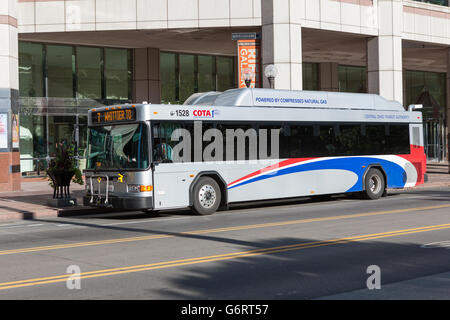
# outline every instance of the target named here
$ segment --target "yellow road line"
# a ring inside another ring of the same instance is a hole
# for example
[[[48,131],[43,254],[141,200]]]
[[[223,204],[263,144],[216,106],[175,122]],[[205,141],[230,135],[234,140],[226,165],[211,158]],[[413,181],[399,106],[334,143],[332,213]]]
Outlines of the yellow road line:
[[[450,224],[445,224],[391,231],[336,239],[294,244],[274,247],[257,249],[223,254],[176,260],[124,267],[113,268],[86,272],[80,274],[80,279],[84,279],[108,276],[159,269],[176,267],[181,266],[225,260],[263,255],[289,251],[300,250],[310,248],[370,240],[426,232],[446,229],[450,228]],[[68,278],[73,276],[73,274],[62,275],[46,277],[0,283],[0,290],[54,283],[67,281]]]
[[[293,220],[289,221],[283,221],[268,223],[221,228],[197,230],[186,232],[177,232],[177,234],[166,234],[134,237],[110,239],[104,240],[83,242],[66,244],[43,246],[17,249],[13,249],[0,251],[0,255],[4,255],[42,251],[62,249],[81,247],[112,244],[159,239],[195,235],[244,230],[292,225],[306,223],[330,221],[366,217],[391,214],[430,210],[446,208],[450,208],[450,204],[442,205],[390,210],[366,213],[342,215],[328,217]]]

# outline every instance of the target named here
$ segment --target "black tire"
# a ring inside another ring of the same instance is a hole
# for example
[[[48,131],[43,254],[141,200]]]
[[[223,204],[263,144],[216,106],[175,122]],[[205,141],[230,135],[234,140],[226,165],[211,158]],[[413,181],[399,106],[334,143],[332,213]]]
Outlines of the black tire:
[[[376,200],[380,198],[384,194],[386,187],[385,180],[383,175],[381,171],[375,168],[372,168],[367,172],[364,183],[364,195],[366,199]]]
[[[201,215],[210,215],[216,212],[220,206],[221,200],[221,192],[220,188],[218,184],[213,178],[207,177],[201,177],[194,186],[192,193],[193,204],[192,208],[196,214]]]

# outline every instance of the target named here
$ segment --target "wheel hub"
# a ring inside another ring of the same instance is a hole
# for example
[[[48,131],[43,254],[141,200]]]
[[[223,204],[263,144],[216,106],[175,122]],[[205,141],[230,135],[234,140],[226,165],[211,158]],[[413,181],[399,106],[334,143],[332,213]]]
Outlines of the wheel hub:
[[[200,204],[205,208],[211,208],[214,204],[216,200],[216,192],[214,188],[210,185],[205,185],[201,187],[201,188],[198,195]]]

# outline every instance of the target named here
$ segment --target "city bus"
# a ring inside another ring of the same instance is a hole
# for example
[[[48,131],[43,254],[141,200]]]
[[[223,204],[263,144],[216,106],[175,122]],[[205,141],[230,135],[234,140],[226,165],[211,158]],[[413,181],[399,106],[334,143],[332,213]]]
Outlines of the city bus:
[[[88,116],[87,166],[84,172],[86,180],[86,192],[83,202],[88,206],[153,211],[181,208],[190,208],[199,215],[207,215],[227,208],[230,204],[242,202],[350,193],[369,199],[378,199],[386,194],[386,188],[408,188],[424,183],[426,167],[421,113],[412,105],[406,111],[400,103],[387,100],[378,95],[366,94],[244,88],[193,95],[182,105],[160,104],[129,104],[90,109]]]

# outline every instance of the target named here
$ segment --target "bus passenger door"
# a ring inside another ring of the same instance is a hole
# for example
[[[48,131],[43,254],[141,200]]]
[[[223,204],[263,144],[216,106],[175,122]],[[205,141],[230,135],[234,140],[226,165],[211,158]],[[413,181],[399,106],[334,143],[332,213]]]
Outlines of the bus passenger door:
[[[185,166],[181,163],[173,163],[173,155],[172,157],[174,143],[171,139],[172,132],[181,126],[175,123],[155,123],[152,130],[153,156],[152,158],[153,162],[152,166],[153,172],[153,185],[154,209],[162,209],[184,207],[189,205],[188,180],[184,171]]]

